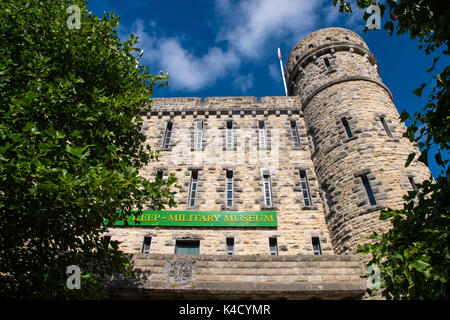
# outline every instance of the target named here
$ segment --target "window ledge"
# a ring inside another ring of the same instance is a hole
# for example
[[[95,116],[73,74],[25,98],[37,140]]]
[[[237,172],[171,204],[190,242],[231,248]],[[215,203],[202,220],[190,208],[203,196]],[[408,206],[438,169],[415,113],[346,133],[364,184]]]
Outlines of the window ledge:
[[[386,139],[388,142],[399,142],[400,140],[400,139],[392,137],[393,138],[389,137]]]
[[[358,139],[358,137],[354,135],[355,136],[353,136],[350,138],[347,137],[343,139],[344,144],[345,143],[353,140]]]

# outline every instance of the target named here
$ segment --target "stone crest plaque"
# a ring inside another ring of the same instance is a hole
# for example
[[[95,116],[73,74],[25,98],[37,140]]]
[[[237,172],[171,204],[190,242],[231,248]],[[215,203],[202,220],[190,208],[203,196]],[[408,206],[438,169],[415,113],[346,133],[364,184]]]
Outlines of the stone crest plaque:
[[[195,270],[194,269],[195,261],[188,259],[173,259],[171,260],[166,260],[166,263],[164,275],[164,281],[167,286],[173,285],[180,286],[188,286],[192,284],[193,275]]]

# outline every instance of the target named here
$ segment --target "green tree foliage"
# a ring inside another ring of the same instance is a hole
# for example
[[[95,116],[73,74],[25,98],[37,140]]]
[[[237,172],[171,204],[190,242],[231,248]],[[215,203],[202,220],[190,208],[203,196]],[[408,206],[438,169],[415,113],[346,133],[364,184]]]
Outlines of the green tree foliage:
[[[106,231],[105,218],[111,226],[118,219],[117,210],[121,210],[125,216],[132,210],[147,208],[158,210],[175,205],[174,196],[175,176],[153,182],[138,175],[139,170],[157,158],[157,153],[145,145],[145,136],[140,129],[142,122],[138,114],[148,111],[153,86],[167,83],[167,75],[151,75],[146,67],[136,68],[136,61],[132,54],[138,41],[132,34],[129,40],[121,42],[116,33],[119,18],[110,13],[100,18],[87,11],[85,0],[2,0],[0,4],[0,296],[22,298],[83,298],[101,297],[101,279],[106,275],[134,278],[134,271],[128,260],[118,248],[118,242],[112,241],[109,245],[102,240],[102,234]],[[81,270],[81,290],[68,290],[66,286],[66,267],[76,264]],[[81,11],[81,29],[69,29],[67,23],[69,16],[67,10],[70,5],[77,5]]]
[[[381,211],[380,220],[391,220],[392,227],[387,233],[380,235],[375,233],[371,236],[372,242],[359,247],[359,252],[371,254],[372,259],[369,264],[374,264],[379,268],[383,285],[383,295],[389,299],[449,299],[449,281],[450,261],[449,248],[450,200],[449,163],[450,133],[450,98],[448,89],[450,84],[450,66],[447,65],[433,77],[433,87],[423,111],[415,114],[413,119],[404,111],[400,117],[402,121],[413,120],[403,136],[416,143],[421,152],[417,159],[428,165],[429,152],[433,152],[437,163],[442,170],[435,181],[431,178],[418,185],[416,190],[404,196],[405,204],[402,210],[385,209]],[[426,71],[430,73],[434,70],[440,57],[436,49],[440,49],[443,57],[450,54],[448,44],[450,36],[450,2],[438,0],[390,0],[379,2],[371,0],[356,0],[358,8],[365,9],[374,4],[378,4],[385,19],[384,27],[389,33],[408,34],[420,43],[419,48],[424,49],[427,55],[435,55],[432,66]],[[334,0],[334,5],[340,4],[340,12],[351,12],[351,4],[345,0]],[[426,84],[423,84],[412,92],[420,97]],[[408,158],[407,167],[417,155],[413,153]],[[437,152],[432,151],[433,146],[437,146]],[[366,14],[365,19],[370,15]]]

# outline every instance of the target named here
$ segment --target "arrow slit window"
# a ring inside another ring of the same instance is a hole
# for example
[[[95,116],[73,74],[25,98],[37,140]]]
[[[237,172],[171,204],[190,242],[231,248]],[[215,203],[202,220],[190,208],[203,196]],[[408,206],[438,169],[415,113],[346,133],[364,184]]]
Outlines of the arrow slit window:
[[[348,138],[352,138],[353,136],[352,132],[349,125],[346,117],[342,117],[344,118],[341,118],[342,124],[343,124],[347,134]]]
[[[365,188],[366,192],[368,196],[369,201],[371,205],[375,205],[377,204],[375,198],[369,181],[366,175],[362,175],[361,178]]]
[[[392,133],[385,119],[385,117],[381,116],[380,115],[380,120],[384,128],[387,135],[392,138]]]
[[[330,63],[329,59],[326,57],[323,59],[328,72],[332,71],[333,70]]]

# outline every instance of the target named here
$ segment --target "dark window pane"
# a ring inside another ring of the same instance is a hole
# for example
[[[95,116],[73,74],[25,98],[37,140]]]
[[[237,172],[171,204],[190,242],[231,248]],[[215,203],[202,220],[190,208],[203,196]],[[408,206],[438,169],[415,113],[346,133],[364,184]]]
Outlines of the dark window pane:
[[[175,255],[176,254],[199,254],[199,241],[176,241]]]
[[[278,254],[277,243],[277,239],[275,238],[269,238],[269,242],[270,252],[271,255],[276,255]]]
[[[393,137],[390,129],[388,126],[386,121],[384,117],[380,117],[380,121],[381,121],[384,128],[386,132],[386,133],[389,137]]]
[[[312,240],[314,255],[321,255],[322,253],[320,243],[320,241],[318,237],[313,237]]]
[[[376,201],[374,197],[374,195],[367,177],[368,176],[365,175],[361,176],[362,181],[366,190],[367,196],[368,194],[369,201],[371,205],[376,205]]]
[[[351,131],[350,127],[346,118],[344,117],[342,118],[341,119],[341,120],[345,128],[347,135],[349,138],[353,137],[353,135]]]

